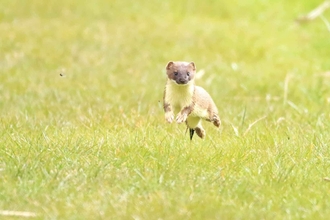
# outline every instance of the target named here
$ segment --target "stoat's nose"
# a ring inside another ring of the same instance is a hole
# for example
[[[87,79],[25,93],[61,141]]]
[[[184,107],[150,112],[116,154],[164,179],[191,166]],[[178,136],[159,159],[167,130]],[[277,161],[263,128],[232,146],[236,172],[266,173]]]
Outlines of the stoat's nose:
[[[186,81],[185,79],[180,79],[179,82],[183,84],[187,82]]]

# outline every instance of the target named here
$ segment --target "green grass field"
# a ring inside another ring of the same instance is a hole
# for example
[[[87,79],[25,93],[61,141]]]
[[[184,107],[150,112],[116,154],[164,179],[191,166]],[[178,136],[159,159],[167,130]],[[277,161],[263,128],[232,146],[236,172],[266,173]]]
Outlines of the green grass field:
[[[294,20],[316,8],[323,1],[279,0],[186,1],[72,0],[28,1],[1,0],[0,8],[0,219],[256,219],[328,219],[330,215],[330,153],[329,149],[330,137],[330,33],[326,23],[330,20],[330,10],[312,21],[300,24]],[[205,121],[207,136],[203,141],[196,136],[190,141],[184,125],[166,124],[162,107],[163,90],[166,81],[165,66],[171,60],[195,61],[197,69],[206,73],[195,82],[210,93],[218,107],[222,123],[220,131]]]

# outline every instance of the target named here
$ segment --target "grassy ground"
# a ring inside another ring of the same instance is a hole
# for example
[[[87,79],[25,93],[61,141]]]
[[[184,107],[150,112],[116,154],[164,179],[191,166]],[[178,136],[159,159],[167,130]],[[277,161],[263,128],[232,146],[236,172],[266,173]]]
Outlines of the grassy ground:
[[[3,0],[0,8],[0,216],[8,219],[24,218],[21,213],[8,213],[4,211],[29,212],[33,219],[326,219],[330,216],[329,183],[326,178],[330,177],[329,128],[330,76],[330,33],[324,22],[330,19],[329,12],[309,23],[299,25],[293,20],[317,6],[321,1],[280,0],[276,1],[215,1],[211,0],[161,1],[98,0],[94,1],[63,0],[55,1],[31,1]],[[206,122],[207,136],[203,141],[196,136],[191,143],[183,125],[166,124],[161,104],[163,89],[166,79],[164,68],[169,60],[194,61],[199,70],[204,69],[205,75],[196,82],[208,90],[219,108],[223,126],[219,131]]]

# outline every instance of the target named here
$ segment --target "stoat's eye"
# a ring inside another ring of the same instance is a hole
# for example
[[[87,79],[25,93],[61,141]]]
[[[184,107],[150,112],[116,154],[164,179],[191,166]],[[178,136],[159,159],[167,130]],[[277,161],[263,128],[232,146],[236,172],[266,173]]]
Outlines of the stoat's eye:
[[[187,76],[190,76],[190,74],[191,73],[187,72]]]
[[[178,74],[178,72],[174,72],[174,75],[177,76]]]

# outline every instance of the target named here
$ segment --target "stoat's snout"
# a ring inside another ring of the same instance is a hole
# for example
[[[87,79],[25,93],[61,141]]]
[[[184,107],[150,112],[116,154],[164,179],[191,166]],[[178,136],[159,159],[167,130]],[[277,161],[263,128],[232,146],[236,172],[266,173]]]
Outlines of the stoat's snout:
[[[188,73],[181,73],[175,72],[174,75],[173,80],[178,84],[185,84],[189,83],[190,79],[191,80],[189,71]]]

